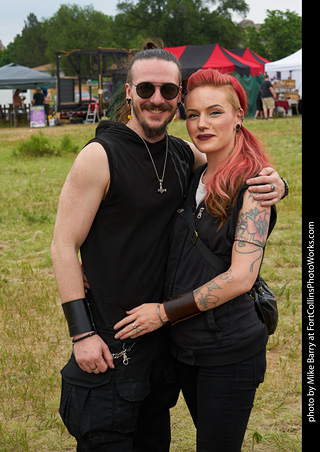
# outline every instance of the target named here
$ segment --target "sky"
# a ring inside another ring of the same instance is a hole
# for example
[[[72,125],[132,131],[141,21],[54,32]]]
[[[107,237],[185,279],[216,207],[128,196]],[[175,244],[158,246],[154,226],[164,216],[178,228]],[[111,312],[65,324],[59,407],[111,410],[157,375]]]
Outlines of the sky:
[[[111,16],[117,15],[117,4],[119,0],[48,0],[0,0],[0,4],[3,8],[0,8],[0,39],[5,46],[12,42],[17,34],[20,34],[24,26],[24,23],[30,13],[34,13],[38,19],[49,18],[59,9],[60,4],[76,4],[82,7],[92,4],[95,9]],[[302,0],[245,0],[251,9],[245,19],[251,20],[255,23],[263,23],[266,16],[266,9],[273,10],[277,9],[283,11],[289,10],[302,15]],[[233,15],[233,20],[237,22],[244,18],[237,15]]]

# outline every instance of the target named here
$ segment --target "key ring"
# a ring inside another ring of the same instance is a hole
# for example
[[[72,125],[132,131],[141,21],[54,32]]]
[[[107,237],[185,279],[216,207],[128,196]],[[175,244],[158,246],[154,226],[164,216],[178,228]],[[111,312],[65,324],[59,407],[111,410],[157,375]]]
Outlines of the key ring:
[[[123,348],[121,352],[116,353],[112,354],[112,357],[115,359],[123,358],[123,364],[128,366],[130,358],[127,355],[132,349],[134,347],[135,343],[134,343],[126,349],[126,345],[127,344],[123,343]]]

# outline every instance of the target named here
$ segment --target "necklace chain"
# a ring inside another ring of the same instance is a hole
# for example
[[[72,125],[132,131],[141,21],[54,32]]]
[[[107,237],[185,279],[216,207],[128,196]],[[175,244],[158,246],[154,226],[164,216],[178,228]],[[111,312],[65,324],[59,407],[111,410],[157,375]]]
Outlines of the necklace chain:
[[[139,136],[145,145],[152,163],[155,173],[159,183],[159,187],[158,192],[161,194],[165,193],[168,190],[164,188],[163,187],[162,183],[163,184],[165,173],[167,160],[168,150],[168,136],[166,132],[166,151],[164,164],[163,168],[162,177],[160,178],[154,161],[152,157],[151,153],[147,144],[145,140],[139,135]]]

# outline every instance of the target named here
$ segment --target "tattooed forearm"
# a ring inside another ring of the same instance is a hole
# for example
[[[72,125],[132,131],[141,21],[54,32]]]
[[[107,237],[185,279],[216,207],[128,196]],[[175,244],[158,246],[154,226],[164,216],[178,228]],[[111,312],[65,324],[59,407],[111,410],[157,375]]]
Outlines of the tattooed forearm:
[[[215,307],[220,304],[221,300],[217,293],[217,292],[223,288],[222,285],[228,284],[234,280],[231,268],[227,272],[223,273],[208,283],[195,290],[194,291],[195,300],[198,307],[201,311],[209,310]],[[221,281],[222,283],[220,286],[216,281]]]
[[[218,276],[218,279],[227,283],[233,282],[234,278],[232,274],[232,270],[230,269]]]
[[[234,245],[234,249],[236,253],[241,254],[247,255],[251,254],[253,258],[253,259],[250,263],[249,271],[252,273],[254,270],[254,265],[257,261],[260,265],[260,262],[263,256],[263,251],[261,247],[255,245],[252,247],[250,243],[249,245],[244,241],[239,240],[235,240]]]
[[[205,311],[215,307],[219,302],[219,297],[214,294],[213,294],[211,289],[207,287],[204,287],[197,289],[194,291],[194,295],[196,303],[200,311]]]

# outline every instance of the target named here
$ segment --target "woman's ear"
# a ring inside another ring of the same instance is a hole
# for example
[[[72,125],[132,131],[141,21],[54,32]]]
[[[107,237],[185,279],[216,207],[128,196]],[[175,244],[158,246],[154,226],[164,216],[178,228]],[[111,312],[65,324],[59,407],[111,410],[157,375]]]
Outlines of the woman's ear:
[[[239,108],[238,112],[239,118],[240,116],[241,123],[241,125],[244,119],[244,112],[242,108]]]

